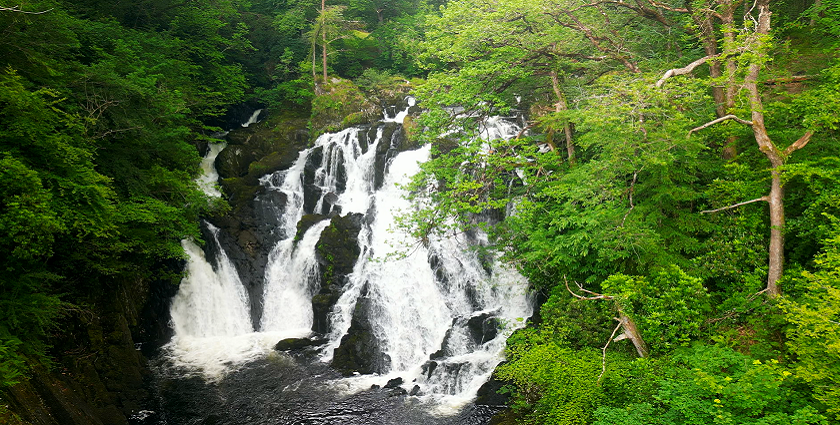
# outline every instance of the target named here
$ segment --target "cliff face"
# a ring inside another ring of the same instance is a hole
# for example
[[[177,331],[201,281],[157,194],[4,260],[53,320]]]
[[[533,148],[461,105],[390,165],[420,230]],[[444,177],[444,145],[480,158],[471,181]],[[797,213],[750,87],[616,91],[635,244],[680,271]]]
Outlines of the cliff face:
[[[137,279],[118,282],[103,293],[91,296],[88,303],[70,311],[51,341],[54,363],[49,371],[41,366],[33,367],[30,379],[12,387],[2,394],[3,403],[23,421],[33,425],[85,425],[90,424],[117,425],[128,424],[131,416],[137,414],[149,398],[145,383],[149,374],[146,357],[166,338],[168,317],[168,300],[177,288],[169,280],[149,281]],[[161,265],[161,272],[179,270],[180,264]]]

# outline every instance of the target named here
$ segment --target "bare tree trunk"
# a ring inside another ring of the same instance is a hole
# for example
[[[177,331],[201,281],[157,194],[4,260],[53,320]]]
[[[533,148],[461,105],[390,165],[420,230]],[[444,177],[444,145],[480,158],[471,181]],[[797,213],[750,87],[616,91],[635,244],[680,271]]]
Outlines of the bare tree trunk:
[[[724,115],[732,113],[735,103],[735,98],[737,94],[737,87],[735,81],[737,66],[736,58],[728,55],[725,59],[726,77],[724,95],[723,113],[719,112],[719,117]],[[721,15],[722,26],[724,29],[723,35],[724,41],[724,46],[734,46],[736,41],[734,14],[736,6],[731,0],[727,0]],[[725,143],[722,153],[722,157],[726,160],[733,160],[737,155],[736,136],[728,136]]]
[[[649,350],[647,345],[643,339],[634,321],[619,308],[619,317],[618,319],[624,331],[625,338],[630,339],[636,349],[639,356],[645,358],[649,356]]]
[[[778,284],[784,268],[784,213],[783,188],[781,182],[781,168],[784,163],[784,158],[769,137],[764,121],[763,105],[758,88],[758,78],[765,47],[764,42],[770,31],[770,19],[769,0],[757,0],[758,16],[756,29],[750,50],[756,57],[749,66],[744,85],[748,91],[751,110],[753,133],[760,150],[764,153],[770,162],[772,176],[770,198],[770,227],[769,260],[767,288],[767,296],[774,297],[780,296],[782,291]]]
[[[550,74],[552,81],[552,86],[558,100],[555,105],[555,110],[557,113],[568,110],[568,107],[564,93],[561,90],[559,84],[559,78],[556,71],[551,71]],[[575,150],[573,142],[571,124],[568,119],[564,119],[563,122],[566,144],[568,159],[570,165],[573,165],[575,161]]]

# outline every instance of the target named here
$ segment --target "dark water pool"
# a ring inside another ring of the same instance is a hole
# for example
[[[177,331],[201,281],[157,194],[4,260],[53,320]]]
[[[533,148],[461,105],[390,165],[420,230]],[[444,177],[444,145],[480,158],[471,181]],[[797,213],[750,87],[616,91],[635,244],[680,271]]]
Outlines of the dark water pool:
[[[353,393],[348,392],[339,374],[326,365],[315,360],[274,353],[265,359],[257,360],[228,373],[223,379],[213,382],[189,372],[172,368],[164,359],[157,360],[153,385],[155,400],[147,410],[134,418],[134,425],[320,425],[331,424],[374,425],[485,425],[500,408],[468,404],[453,414],[441,415],[429,398],[408,396],[396,389],[372,388]]]

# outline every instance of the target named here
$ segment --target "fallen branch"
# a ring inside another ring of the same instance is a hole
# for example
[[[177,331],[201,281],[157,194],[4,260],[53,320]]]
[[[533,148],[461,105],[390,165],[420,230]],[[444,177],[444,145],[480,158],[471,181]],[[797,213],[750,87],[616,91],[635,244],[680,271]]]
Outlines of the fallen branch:
[[[614,338],[616,333],[622,326],[622,321],[617,319],[618,323],[614,329],[610,337],[605,345],[602,349],[602,371],[598,378],[597,382],[600,383],[601,380],[606,370],[605,361],[606,363],[606,351],[610,343]]]
[[[752,203],[763,201],[769,202],[770,200],[769,196],[765,196],[751,200],[728,206],[712,210],[706,210],[699,212],[702,214],[713,213],[726,210],[735,208]]]
[[[768,85],[787,84],[798,82],[806,81],[817,78],[817,76],[807,75],[801,75],[803,76],[798,76],[782,77],[774,79],[765,80],[763,83]]]
[[[689,131],[688,136],[690,139],[691,134],[697,131],[704,129],[721,122],[728,120],[733,120],[742,124],[752,126],[754,122],[750,121],[747,121],[730,114],[716,119],[693,129]]]

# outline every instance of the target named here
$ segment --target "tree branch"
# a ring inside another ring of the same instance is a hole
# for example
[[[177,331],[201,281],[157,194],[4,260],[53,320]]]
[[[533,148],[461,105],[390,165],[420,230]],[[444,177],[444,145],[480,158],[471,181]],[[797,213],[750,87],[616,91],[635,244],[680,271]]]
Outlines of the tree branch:
[[[716,55],[712,56],[706,56],[692,62],[686,66],[682,68],[677,68],[668,70],[656,83],[655,86],[660,89],[664,84],[667,79],[674,76],[679,75],[683,75],[687,74],[691,72],[697,67],[705,63],[709,60],[717,57],[720,55]]]
[[[809,130],[801,137],[784,151],[784,155],[787,156],[800,149],[807,145],[810,139],[813,134],[813,132]]]
[[[706,210],[699,212],[702,214],[709,213],[713,213],[721,211],[735,208],[752,203],[763,201],[768,202],[770,200],[769,196],[765,196],[751,200],[728,206],[712,210]]]
[[[709,127],[715,124],[728,120],[733,120],[745,125],[753,126],[753,122],[744,120],[734,115],[730,114],[716,119],[693,129],[689,131],[688,136],[689,138],[692,133],[696,132]]]
[[[614,329],[610,337],[602,349],[602,371],[597,380],[599,384],[606,370],[606,351],[611,342],[615,336],[616,332],[622,327],[622,320],[616,319],[618,322],[617,326]]]
[[[572,291],[569,286],[568,281],[564,274],[564,280],[566,288],[570,294],[579,299],[586,300],[601,300],[599,299],[607,300],[611,300],[614,298],[611,296],[609,296],[592,292],[583,288],[579,283],[575,282],[580,290],[594,296],[588,297],[582,296]]]
[[[638,171],[634,171],[633,179],[630,186],[629,191],[629,201],[630,207],[624,216],[620,227],[623,227],[627,218],[630,213],[635,207],[633,200],[633,195],[635,184],[637,180]]]
[[[18,6],[6,7],[4,7],[0,6],[0,12],[15,12],[19,13],[37,15],[47,13],[53,10],[53,8],[46,10],[38,12],[30,12],[21,10],[19,4]]]

